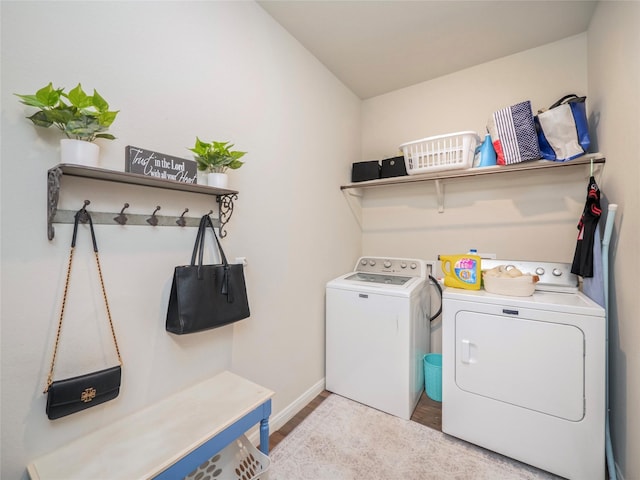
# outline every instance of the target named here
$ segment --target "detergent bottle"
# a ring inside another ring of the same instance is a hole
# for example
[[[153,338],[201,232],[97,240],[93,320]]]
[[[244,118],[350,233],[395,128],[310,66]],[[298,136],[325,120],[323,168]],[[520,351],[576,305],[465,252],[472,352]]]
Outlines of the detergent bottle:
[[[481,286],[481,257],[473,254],[459,254],[457,255],[439,255],[438,258],[441,262],[441,266],[444,276],[444,282],[445,286],[473,290],[479,290]]]
[[[491,136],[487,134],[483,143],[478,147],[477,146],[476,152],[479,152],[479,161],[477,167],[496,166],[496,153],[491,140]]]

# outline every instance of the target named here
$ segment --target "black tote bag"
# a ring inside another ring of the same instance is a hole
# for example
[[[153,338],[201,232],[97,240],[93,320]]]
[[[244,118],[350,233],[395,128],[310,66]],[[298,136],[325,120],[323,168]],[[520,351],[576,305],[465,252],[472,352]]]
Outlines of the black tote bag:
[[[201,219],[193,251],[190,265],[175,267],[166,320],[166,331],[180,335],[198,332],[218,327],[241,320],[250,316],[244,273],[242,264],[229,264],[209,216],[205,215]],[[205,235],[209,226],[211,228],[219,251],[222,264],[210,265],[203,265]]]

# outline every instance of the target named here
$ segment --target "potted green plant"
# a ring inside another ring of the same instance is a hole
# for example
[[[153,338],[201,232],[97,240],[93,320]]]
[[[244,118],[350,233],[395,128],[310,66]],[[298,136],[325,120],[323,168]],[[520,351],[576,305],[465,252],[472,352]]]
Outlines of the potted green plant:
[[[198,168],[201,171],[207,172],[207,185],[226,188],[228,183],[227,169],[238,169],[245,163],[239,160],[248,152],[236,151],[231,151],[234,145],[229,142],[221,142],[213,141],[209,143],[201,141],[197,136],[194,148],[189,148],[189,150],[194,153]]]
[[[66,94],[63,88],[54,88],[52,82],[32,95],[14,94],[20,98],[22,103],[40,109],[28,118],[34,125],[47,128],[53,126],[57,127],[65,134],[66,138],[61,140],[61,158],[63,163],[77,163],[95,166],[98,162],[99,148],[97,144],[93,143],[98,138],[113,140],[114,136],[106,132],[115,120],[119,111],[110,111],[108,102],[94,89],[93,95],[87,95],[79,84]]]

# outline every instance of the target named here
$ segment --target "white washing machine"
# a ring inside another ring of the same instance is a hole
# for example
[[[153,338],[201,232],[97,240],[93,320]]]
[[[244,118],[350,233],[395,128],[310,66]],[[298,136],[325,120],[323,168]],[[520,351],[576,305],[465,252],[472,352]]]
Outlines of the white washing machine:
[[[580,480],[603,480],[605,473],[605,372],[606,327],[604,309],[577,290],[577,277],[570,273],[570,264],[545,264],[532,262],[490,261],[482,260],[482,269],[501,264],[513,264],[525,272],[535,272],[542,277],[535,293],[530,298],[495,295],[482,290],[476,291],[447,288],[443,294],[443,406],[442,431],[449,434],[566,478]]]
[[[340,395],[404,419],[410,418],[422,392],[424,384],[423,357],[429,351],[430,333],[430,300],[428,287],[428,277],[433,266],[421,260],[380,257],[364,257],[359,259],[353,271],[328,282],[326,289],[326,389]]]

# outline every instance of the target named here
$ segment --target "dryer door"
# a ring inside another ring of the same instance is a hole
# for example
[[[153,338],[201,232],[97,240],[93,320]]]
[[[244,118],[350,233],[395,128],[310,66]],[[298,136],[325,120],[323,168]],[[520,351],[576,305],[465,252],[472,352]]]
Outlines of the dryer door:
[[[576,326],[519,317],[515,318],[488,313],[460,310],[455,315],[455,383],[461,390],[572,421],[580,421],[584,416],[584,334]]]

